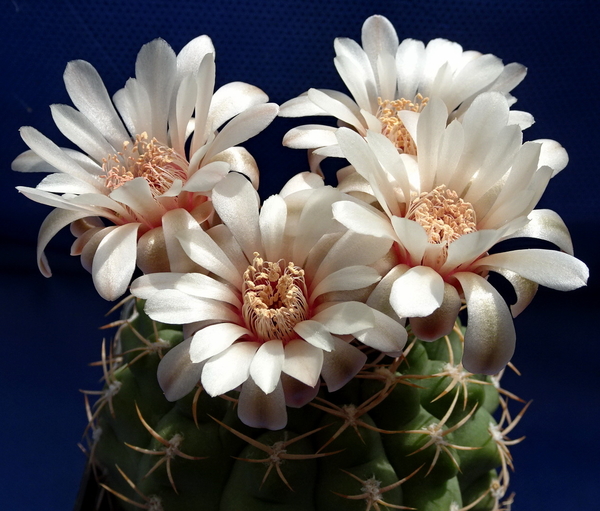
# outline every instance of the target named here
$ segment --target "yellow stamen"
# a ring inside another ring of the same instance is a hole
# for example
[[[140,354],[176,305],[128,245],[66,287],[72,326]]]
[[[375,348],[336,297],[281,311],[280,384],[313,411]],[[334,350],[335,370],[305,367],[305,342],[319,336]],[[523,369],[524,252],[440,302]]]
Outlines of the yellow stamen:
[[[408,110],[415,112],[420,112],[428,102],[428,98],[423,98],[422,94],[418,94],[413,101],[402,98],[394,100],[384,100],[378,97],[379,109],[376,117],[382,122],[382,134],[392,141],[399,152],[416,156],[417,152],[416,144],[398,115],[400,111]]]
[[[282,259],[275,263],[264,261],[256,251],[252,264],[244,273],[243,298],[242,312],[247,325],[261,342],[278,339],[286,342],[298,338],[293,329],[296,324],[306,319],[308,311],[308,305],[306,297],[307,291],[304,276],[304,270],[296,266],[291,262],[287,264]]]
[[[406,217],[417,222],[423,226],[428,235],[428,241],[433,244],[447,244],[468,233],[476,231],[476,214],[471,204],[458,197],[458,194],[444,185],[440,185],[430,192],[425,192],[412,202]]]
[[[125,141],[122,151],[104,158],[102,168],[106,174],[99,176],[105,179],[105,186],[113,191],[128,181],[141,176],[149,182],[153,197],[160,196],[170,189],[174,182],[178,179],[185,183],[187,176],[188,162],[171,148],[163,145],[154,138],[148,142],[148,136],[146,132],[136,136],[135,142]]]

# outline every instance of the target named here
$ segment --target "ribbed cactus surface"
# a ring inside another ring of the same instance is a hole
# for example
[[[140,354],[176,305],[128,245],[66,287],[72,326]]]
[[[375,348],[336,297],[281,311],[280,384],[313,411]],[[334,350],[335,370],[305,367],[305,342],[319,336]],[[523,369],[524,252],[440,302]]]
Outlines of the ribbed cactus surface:
[[[521,400],[499,386],[499,378],[466,373],[460,364],[463,338],[458,323],[451,335],[430,343],[411,338],[402,357],[395,359],[369,352],[369,363],[349,384],[333,394],[323,389],[314,401],[300,409],[290,409],[287,428],[277,431],[254,429],[240,423],[236,411],[236,393],[211,399],[200,387],[176,403],[165,400],[156,378],[158,363],[167,350],[183,340],[181,329],[150,320],[143,312],[143,303],[139,300],[121,325],[112,345],[102,351],[105,385],[96,402],[87,410],[90,421],[88,432],[90,463],[113,509],[167,511],[304,511],[414,509],[421,511],[495,511],[509,508],[511,499],[505,497],[512,463],[508,446],[518,442],[507,437],[524,412],[526,405],[515,416],[507,405]]]

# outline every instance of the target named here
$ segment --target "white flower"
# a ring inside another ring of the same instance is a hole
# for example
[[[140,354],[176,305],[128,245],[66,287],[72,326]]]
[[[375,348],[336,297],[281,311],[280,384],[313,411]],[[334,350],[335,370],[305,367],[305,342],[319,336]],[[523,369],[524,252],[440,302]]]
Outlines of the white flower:
[[[64,73],[66,88],[76,109],[66,105],[51,105],[53,118],[60,131],[84,152],[60,148],[32,127],[21,127],[21,136],[31,150],[20,155],[13,163],[13,169],[22,172],[50,172],[36,188],[17,187],[23,194],[35,201],[55,207],[41,227],[38,242],[38,265],[45,276],[52,275],[43,251],[51,238],[61,229],[70,224],[77,238],[72,249],[72,255],[81,255],[82,264],[91,272],[98,292],[106,299],[113,300],[125,292],[136,266],[136,259],[143,271],[169,270],[166,254],[177,250],[172,233],[163,232],[162,219],[165,212],[178,208],[188,210],[198,222],[211,221],[213,208],[207,198],[213,186],[231,169],[247,173],[258,187],[258,172],[253,158],[243,149],[235,146],[262,131],[277,114],[277,105],[265,103],[269,99],[259,88],[240,82],[228,83],[213,93],[215,80],[214,49],[210,38],[202,36],[191,41],[177,56],[165,41],[157,39],[142,47],[136,60],[136,74],[111,100],[97,71],[86,61],[70,61]],[[105,227],[100,218],[107,219],[115,225]]]
[[[503,275],[514,287],[518,300],[511,308],[514,317],[531,302],[539,284],[559,290],[571,290],[586,284],[588,268],[574,257],[569,232],[559,216],[551,210],[533,210],[550,179],[567,164],[567,155],[563,148],[553,141],[522,142],[521,128],[509,123],[509,104],[502,94],[492,92],[480,95],[466,112],[462,121],[455,120],[447,125],[447,111],[443,101],[433,98],[425,108],[412,135],[418,147],[418,157],[398,153],[389,139],[379,133],[368,132],[365,138],[346,128],[338,132],[339,147],[370,189],[361,188],[363,198],[371,196],[374,206],[347,201],[338,202],[333,206],[335,218],[354,231],[394,240],[399,263],[380,283],[367,303],[383,310],[389,303],[399,317],[409,318],[415,335],[432,341],[450,331],[464,299],[467,305],[468,319],[463,364],[470,372],[495,374],[507,364],[514,351],[515,333],[511,315],[504,300],[486,278],[490,270]],[[489,250],[500,241],[520,237],[538,238],[555,243],[561,251],[536,249],[518,250],[489,254]]]
[[[168,323],[183,324],[187,339],[167,353],[159,365],[158,378],[168,400],[176,400],[190,392],[199,380],[209,395],[218,396],[241,386],[238,409],[239,416],[247,425],[277,429],[284,427],[287,421],[286,406],[303,406],[317,394],[321,377],[330,391],[338,390],[363,367],[367,356],[350,342],[353,337],[368,346],[395,356],[399,355],[406,341],[406,331],[398,322],[361,302],[381,276],[372,265],[388,254],[392,240],[376,239],[349,231],[333,219],[331,205],[344,195],[324,184],[316,175],[307,173],[296,177],[285,188],[285,193],[268,198],[260,210],[258,196],[248,181],[240,174],[231,174],[214,187],[212,197],[215,209],[223,223],[206,231],[190,222],[191,228],[177,235],[186,254],[208,273],[157,273],[140,277],[131,286],[132,294],[147,300],[146,311],[151,318]],[[166,216],[190,217],[186,211],[174,210]]]
[[[349,38],[337,38],[334,44],[336,55],[334,62],[337,70],[353,97],[331,90],[311,89],[304,94],[281,105],[280,115],[287,117],[316,116],[325,115],[337,118],[340,125],[350,127],[363,136],[370,130],[385,134],[402,153],[415,154],[416,147],[406,126],[415,123],[419,113],[432,96],[444,100],[450,119],[460,116],[477,95],[484,91],[498,91],[506,95],[512,105],[516,100],[508,93],[525,77],[526,69],[522,65],[515,63],[504,66],[501,60],[493,55],[463,50],[459,44],[443,39],[434,39],[425,46],[420,40],[406,39],[400,43],[393,25],[383,16],[375,15],[367,19],[362,28],[362,46]],[[284,145],[294,148],[310,149],[311,168],[316,171],[321,160],[329,156],[342,157],[335,135],[337,128],[321,125],[305,125],[290,130],[284,138]],[[523,112],[511,112],[512,121],[526,127],[533,122],[532,116]]]

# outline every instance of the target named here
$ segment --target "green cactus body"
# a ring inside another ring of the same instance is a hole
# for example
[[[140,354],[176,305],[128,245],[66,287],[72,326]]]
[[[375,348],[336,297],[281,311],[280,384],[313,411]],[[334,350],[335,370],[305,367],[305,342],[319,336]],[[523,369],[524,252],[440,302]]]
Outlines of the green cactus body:
[[[290,409],[287,428],[279,431],[256,430],[242,424],[236,416],[236,394],[212,398],[199,388],[173,404],[165,399],[156,379],[157,366],[165,351],[183,340],[183,333],[175,327],[154,322],[143,313],[143,304],[138,301],[132,315],[121,325],[110,353],[103,355],[106,385],[99,399],[88,411],[90,426],[88,430],[90,462],[114,509],[165,511],[362,511],[412,508],[421,511],[501,511],[512,465],[507,446],[516,443],[506,437],[525,411],[512,418],[496,379],[464,372],[460,363],[462,352],[462,330],[458,325],[450,336],[428,343],[412,339],[401,358],[394,359],[373,353],[363,371],[338,392],[328,393],[323,388],[315,400],[301,409]],[[497,419],[492,415],[498,407],[502,415]]]

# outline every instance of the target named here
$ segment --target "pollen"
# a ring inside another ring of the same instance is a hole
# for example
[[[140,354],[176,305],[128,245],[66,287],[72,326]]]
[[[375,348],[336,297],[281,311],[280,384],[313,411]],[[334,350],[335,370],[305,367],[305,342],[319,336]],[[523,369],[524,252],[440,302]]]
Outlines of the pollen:
[[[138,135],[133,143],[128,141],[124,142],[122,151],[104,158],[102,167],[104,172],[100,177],[105,179],[105,186],[111,190],[115,190],[127,182],[139,177],[146,179],[150,186],[153,197],[160,196],[170,189],[176,180],[181,180],[184,184],[187,179],[188,162],[185,158],[176,153],[173,149],[162,144],[154,138],[148,140],[148,133],[144,132]]]
[[[378,98],[379,107],[377,117],[382,122],[382,134],[392,141],[399,152],[411,155],[417,155],[417,149],[415,143],[399,116],[399,112],[407,110],[419,113],[428,102],[428,98],[424,98],[421,94],[418,94],[413,101],[402,98],[394,100],[385,100]]]
[[[307,290],[305,282],[304,270],[291,262],[287,263],[283,260],[273,263],[262,259],[259,253],[255,252],[253,262],[244,273],[242,313],[248,327],[256,336],[259,342],[265,342],[271,340],[291,341],[297,337],[293,329],[296,324],[306,319],[308,314]]]
[[[457,196],[458,194],[444,185],[440,185],[430,192],[424,192],[412,202],[407,214],[406,218],[416,221],[423,226],[428,235],[428,241],[433,244],[448,244],[465,234],[476,231],[476,215],[472,205]]]

